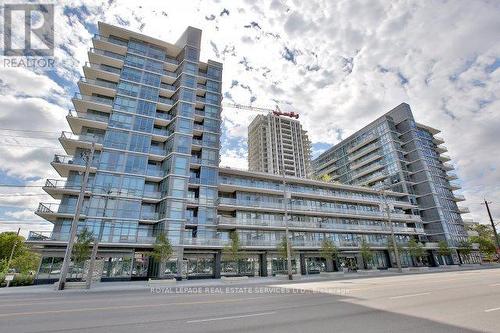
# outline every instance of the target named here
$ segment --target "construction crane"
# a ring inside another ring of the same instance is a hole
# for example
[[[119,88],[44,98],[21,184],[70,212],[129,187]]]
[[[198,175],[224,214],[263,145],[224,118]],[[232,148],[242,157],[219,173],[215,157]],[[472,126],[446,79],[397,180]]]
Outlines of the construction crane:
[[[226,103],[222,103],[222,106],[225,107],[233,108],[237,109],[253,111],[258,112],[270,112],[277,116],[286,116],[292,118],[298,119],[299,118],[299,114],[292,111],[292,112],[282,112],[278,105],[275,106],[275,109],[266,108],[262,107],[258,107],[246,105],[238,104]]]

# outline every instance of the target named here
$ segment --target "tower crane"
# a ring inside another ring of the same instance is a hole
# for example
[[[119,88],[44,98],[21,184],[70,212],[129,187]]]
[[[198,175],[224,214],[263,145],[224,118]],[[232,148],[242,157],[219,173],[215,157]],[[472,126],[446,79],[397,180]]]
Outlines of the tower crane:
[[[266,108],[262,107],[258,107],[246,105],[229,103],[222,103],[222,106],[225,107],[251,111],[258,112],[270,112],[277,116],[286,116],[292,118],[298,119],[299,118],[299,114],[292,111],[292,112],[282,112],[278,105],[275,106],[275,109]]]

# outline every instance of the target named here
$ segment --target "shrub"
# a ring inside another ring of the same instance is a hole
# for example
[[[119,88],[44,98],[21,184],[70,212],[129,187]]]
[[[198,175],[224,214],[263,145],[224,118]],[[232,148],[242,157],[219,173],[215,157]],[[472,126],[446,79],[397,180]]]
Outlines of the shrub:
[[[10,286],[14,287],[15,286],[25,286],[32,285],[34,281],[34,276],[32,275],[26,275],[16,274],[13,281],[11,281]],[[5,280],[5,276],[4,274],[0,274],[0,287],[5,287],[7,283]]]

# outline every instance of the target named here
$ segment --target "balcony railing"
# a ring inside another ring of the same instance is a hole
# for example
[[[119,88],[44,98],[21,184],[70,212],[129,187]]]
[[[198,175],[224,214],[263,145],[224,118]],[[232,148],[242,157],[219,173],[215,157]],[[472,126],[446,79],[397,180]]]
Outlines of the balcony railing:
[[[168,76],[173,78],[177,78],[177,74],[173,72],[166,70],[164,70],[163,73],[163,75]]]
[[[113,105],[113,99],[110,99],[98,96],[82,95],[78,93],[75,93],[74,98],[75,99],[77,99],[85,101],[93,102],[101,104],[103,104],[111,106]]]
[[[156,236],[142,236],[135,234],[131,235],[127,234],[122,235],[118,234],[104,234],[100,241],[102,243],[124,243],[147,244],[155,244]],[[28,238],[28,241],[44,242],[57,241],[68,241],[69,237],[69,233],[52,232],[48,232],[30,231]],[[150,229],[145,229],[143,233],[151,233]],[[119,232],[122,230],[116,230]]]
[[[79,82],[88,84],[92,85],[96,85],[102,87],[113,89],[115,89],[117,88],[117,84],[112,82],[102,81],[104,80],[98,80],[88,79],[84,77],[81,77]]]
[[[191,163],[200,164],[201,164],[202,160],[200,157],[192,156],[191,159]]]
[[[89,134],[90,133],[77,135],[70,132],[63,131],[60,138],[63,139],[79,141],[91,142],[98,143],[102,143],[104,139],[105,138],[101,135]]]
[[[165,155],[165,149],[163,147],[151,146],[149,152],[151,153],[149,154],[161,155]]]
[[[115,53],[110,51],[91,48],[90,51],[92,53],[104,56],[109,57],[123,61],[125,58],[123,55]]]
[[[350,224],[344,224],[324,222],[288,221],[288,227],[296,229],[306,228],[309,229],[319,229],[323,230],[327,229],[334,230],[359,231],[369,231],[390,232],[390,227],[387,225],[372,225]],[[244,226],[269,227],[286,228],[285,221],[275,220],[249,219],[239,218],[219,217],[217,224],[221,225]],[[415,228],[394,226],[393,229],[395,233],[424,233],[423,229],[419,229]]]
[[[313,206],[294,204],[292,202],[290,210],[299,211],[312,211],[320,213],[334,213],[351,215],[370,216],[377,217],[385,219],[386,215],[385,211],[372,211],[366,210],[346,209],[337,207],[325,206]],[[219,198],[219,203],[227,205],[262,208],[283,209],[283,203],[253,201],[227,198]],[[391,215],[393,219],[414,220],[420,220],[420,217],[416,215],[405,214],[398,210],[394,210]]]
[[[167,113],[160,112],[156,112],[156,113],[155,117],[161,119],[167,120],[171,120],[173,118],[172,115],[171,115]]]
[[[156,177],[163,177],[164,171],[160,169],[156,168],[147,168],[146,173],[146,175]]]
[[[121,46],[127,47],[129,42],[120,40],[114,38],[110,38],[96,34],[94,35],[94,39],[103,41],[107,42]]]
[[[173,105],[173,101],[171,99],[162,97],[158,97],[158,103],[160,103],[168,105]]]
[[[158,220],[159,218],[159,213],[157,212],[141,212],[140,220]]]
[[[105,71],[113,74],[120,75],[121,73],[121,69],[105,65],[100,64],[88,63],[88,61],[85,65],[86,67],[91,68],[97,70]]]
[[[200,178],[194,177],[190,177],[189,179],[189,183],[196,184],[200,184]]]
[[[105,122],[107,123],[109,120],[109,116],[101,115],[85,112],[77,112],[74,110],[69,110],[68,115],[68,116],[76,118],[80,118],[85,119],[96,121]]]
[[[171,91],[175,91],[176,89],[176,87],[172,85],[161,82],[160,85],[160,89],[163,89]]]

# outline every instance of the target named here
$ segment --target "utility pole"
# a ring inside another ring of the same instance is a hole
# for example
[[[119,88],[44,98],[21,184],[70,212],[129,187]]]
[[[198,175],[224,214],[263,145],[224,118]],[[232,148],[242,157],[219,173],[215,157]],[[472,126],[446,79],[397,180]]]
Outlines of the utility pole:
[[[399,249],[398,249],[395,237],[393,225],[391,219],[391,215],[390,208],[388,203],[386,194],[385,190],[381,190],[382,195],[383,197],[385,208],[387,215],[387,219],[390,229],[392,243],[394,250],[394,254],[395,254],[398,271],[400,274],[402,271],[401,262],[399,254]]]
[[[16,233],[16,238],[13,244],[9,258],[8,262],[7,263],[7,273],[8,273],[10,266],[11,261],[12,261],[16,246],[17,246],[17,239],[20,233],[20,229],[22,228],[18,228],[17,235]],[[8,283],[10,282],[9,280]]]
[[[487,211],[490,221],[493,231],[496,244],[497,251],[497,257],[500,262],[500,255],[499,257],[500,251],[500,239],[498,238],[498,234],[496,228],[496,226],[493,220],[491,212],[489,206],[490,201],[489,203],[485,198],[484,200],[484,204],[486,207]]]
[[[92,251],[86,281],[86,290],[91,288],[92,281],[95,262],[97,255],[99,243],[101,241],[103,234],[105,220],[103,218],[101,221],[98,237],[94,239]],[[108,204],[109,196],[112,193],[110,184],[109,183],[106,192],[105,203],[103,212],[102,216],[105,217]]]
[[[78,224],[83,203],[90,170],[93,160],[95,148],[95,144],[93,141],[89,155],[84,154],[83,158],[85,159],[86,164],[82,183],[76,206],[75,213],[71,226],[70,235],[63,262],[61,269],[61,274],[57,286],[57,290],[63,290],[64,288],[71,259],[71,255],[77,232]]]
[[[288,220],[288,205],[289,193],[287,192],[286,185],[285,171],[283,167],[282,173],[283,179],[284,210],[285,232],[286,243],[287,263],[287,268],[288,278],[289,280],[293,280],[292,268],[291,255],[290,239],[289,235]]]

